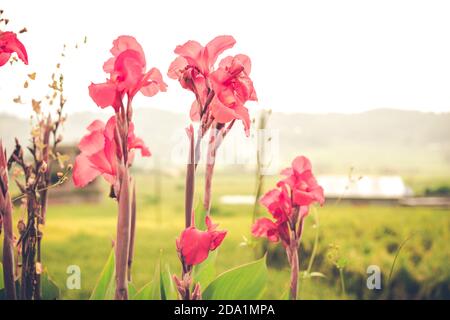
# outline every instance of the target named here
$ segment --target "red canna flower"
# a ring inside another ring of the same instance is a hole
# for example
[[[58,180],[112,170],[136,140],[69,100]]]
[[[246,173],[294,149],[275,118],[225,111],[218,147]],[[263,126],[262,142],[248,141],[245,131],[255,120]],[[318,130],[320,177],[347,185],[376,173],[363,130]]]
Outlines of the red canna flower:
[[[83,187],[101,175],[112,185],[116,183],[117,169],[117,158],[120,158],[120,148],[117,147],[114,137],[114,132],[116,129],[116,117],[112,116],[108,121],[106,125],[101,121],[97,120],[91,123],[87,128],[89,133],[83,137],[78,146],[82,153],[76,157],[73,173],[73,180],[76,187]],[[134,149],[139,149],[142,156],[147,157],[152,155],[149,150],[145,145],[142,139],[135,136],[133,123],[130,124],[128,136],[129,166],[133,162]]]
[[[184,265],[191,266],[199,264],[207,258],[210,251],[214,251],[222,242],[228,231],[217,231],[216,229],[218,225],[213,224],[209,216],[206,216],[207,231],[203,231],[199,230],[193,225],[185,229],[181,234],[180,238],[176,240],[177,249]]]
[[[23,44],[18,40],[17,36],[14,32],[6,31],[7,32],[0,31],[0,66],[4,65],[8,62],[10,58],[12,53],[16,53],[19,59],[23,61],[26,64],[28,64],[28,57],[27,52]]]
[[[104,71],[110,74],[110,78],[104,83],[96,84],[92,83],[89,87],[89,94],[94,101],[99,107],[104,108],[112,106],[117,113],[122,105],[123,96],[127,95],[130,101],[139,91],[146,96],[153,96],[160,92],[166,91],[167,86],[163,81],[161,73],[157,68],[153,68],[146,72],[146,62],[145,55],[141,46],[134,37],[128,36],[120,36],[113,42],[113,46],[110,51],[113,57],[106,61],[103,67]]]
[[[252,81],[249,77],[251,70],[251,62],[249,57],[240,53],[234,57],[229,56],[223,59],[220,63],[218,69],[211,74],[212,86],[216,94],[211,104],[211,108],[212,114],[218,123],[227,123],[236,119],[243,121],[246,132],[248,133],[250,126],[250,119],[247,108],[244,106],[247,101],[257,101],[257,96]]]

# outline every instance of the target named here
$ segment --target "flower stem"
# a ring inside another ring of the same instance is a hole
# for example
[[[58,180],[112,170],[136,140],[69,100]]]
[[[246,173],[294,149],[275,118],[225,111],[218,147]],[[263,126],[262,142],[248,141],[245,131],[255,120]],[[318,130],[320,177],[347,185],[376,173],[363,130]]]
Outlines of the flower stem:
[[[298,249],[298,245],[296,241],[293,241],[293,245],[292,243],[290,250],[290,258],[291,270],[290,291],[290,300],[297,300],[298,284],[299,264]]]
[[[196,167],[194,143],[194,137],[193,128],[191,127],[190,135],[189,148],[189,156],[187,166],[186,179],[185,202],[185,225],[187,229],[191,224],[192,218],[193,204],[193,200],[195,188],[195,171]]]
[[[16,300],[16,293],[14,279],[14,239],[13,234],[12,211],[12,206],[10,197],[8,191],[5,196],[0,194],[0,207],[3,218],[4,237],[3,244],[3,272],[5,291],[7,300]]]
[[[128,270],[127,268],[128,276],[128,281],[131,282],[131,269],[133,260],[134,252],[136,221],[136,188],[135,181],[133,181],[132,197],[131,202],[131,211],[130,232],[130,240],[129,244],[128,263]]]
[[[204,201],[203,205],[206,212],[206,215],[210,215],[211,206],[212,186],[212,180],[214,171],[215,163],[215,158],[217,149],[216,142],[217,137],[215,128],[210,131],[210,139],[208,144],[207,155],[207,159],[205,175],[205,188]]]
[[[127,274],[130,235],[130,223],[131,221],[130,216],[131,210],[130,205],[129,182],[129,177],[128,168],[122,163],[119,169],[119,173],[120,189],[118,201],[119,201],[119,206],[117,230],[116,251],[115,250],[116,258],[116,283],[115,300],[128,300],[128,288]]]

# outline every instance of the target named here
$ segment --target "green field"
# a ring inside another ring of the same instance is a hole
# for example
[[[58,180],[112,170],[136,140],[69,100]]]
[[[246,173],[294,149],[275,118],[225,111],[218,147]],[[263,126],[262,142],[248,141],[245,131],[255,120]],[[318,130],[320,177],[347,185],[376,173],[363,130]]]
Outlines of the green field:
[[[441,209],[336,205],[329,203],[317,210],[320,223],[319,228],[315,228],[315,214],[309,217],[305,228],[301,256],[301,270],[307,269],[316,231],[319,232],[318,252],[312,270],[323,273],[326,277],[305,279],[301,282],[300,299],[321,299],[344,298],[352,299],[383,298],[450,298],[450,276],[448,244],[450,240],[450,211]],[[43,264],[60,287],[64,299],[87,299],[106,260],[115,234],[116,210],[114,201],[107,199],[105,191],[105,200],[98,204],[51,205],[43,241]],[[180,267],[175,248],[175,240],[183,226],[184,185],[182,177],[174,178],[163,176],[161,182],[160,201],[156,200],[153,177],[142,175],[138,177],[138,207],[136,253],[133,271],[133,282],[138,288],[150,281],[162,250],[163,260],[169,264],[172,272],[180,273]],[[245,205],[219,206],[216,199],[212,212],[214,221],[229,232],[220,249],[217,262],[218,273],[260,257],[268,246],[263,242],[257,242],[256,249],[252,246],[242,246],[244,236],[249,238],[251,221],[252,206]],[[284,253],[278,246],[270,245],[268,249],[269,281],[264,298],[278,299],[287,291],[289,272]],[[214,184],[215,197],[226,194],[251,194],[254,185],[251,177],[225,176],[220,174]],[[340,256],[348,261],[344,273],[347,296],[342,295],[339,274],[328,255],[330,245],[338,246]],[[371,291],[366,288],[366,270],[369,265],[378,265],[382,272],[383,287],[381,291]],[[82,290],[67,290],[65,284],[67,276],[66,269],[70,265],[79,265],[82,273]],[[400,252],[390,284],[387,278],[395,256],[402,242],[411,236]]]

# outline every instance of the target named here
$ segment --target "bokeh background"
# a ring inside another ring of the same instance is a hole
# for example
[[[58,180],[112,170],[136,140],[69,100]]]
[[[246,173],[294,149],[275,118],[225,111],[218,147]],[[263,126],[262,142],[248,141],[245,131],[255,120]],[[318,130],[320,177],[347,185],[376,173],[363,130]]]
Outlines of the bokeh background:
[[[317,272],[317,277],[301,279],[301,299],[450,299],[450,293],[450,95],[449,3],[444,1],[260,1],[256,2],[228,1],[224,3],[205,1],[107,1],[75,2],[16,0],[1,3],[13,30],[28,29],[21,37],[29,52],[30,66],[6,65],[0,74],[0,136],[10,151],[15,137],[25,141],[30,132],[31,98],[42,99],[49,91],[48,84],[57,63],[64,74],[68,119],[64,128],[64,151],[73,162],[77,142],[93,118],[107,119],[108,112],[100,111],[89,98],[87,88],[90,82],[103,82],[102,64],[108,58],[112,40],[123,33],[133,35],[142,43],[149,65],[158,67],[164,74],[173,58],[175,46],[191,39],[205,43],[218,34],[232,34],[238,43],[230,53],[246,53],[253,59],[252,75],[260,102],[248,105],[253,119],[253,130],[249,138],[245,138],[241,126],[237,126],[219,153],[217,173],[214,178],[212,215],[229,233],[218,254],[218,272],[261,257],[267,251],[270,278],[264,298],[275,299],[283,297],[288,287],[289,271],[284,251],[279,247],[251,237],[250,228],[255,215],[266,216],[265,210],[254,205],[259,185],[264,192],[274,186],[279,171],[298,155],[307,155],[313,163],[315,174],[325,189],[327,201],[324,207],[314,209],[307,221],[301,248],[301,271]],[[160,256],[178,274],[180,269],[174,242],[183,227],[184,181],[185,168],[177,153],[184,140],[180,134],[189,123],[188,110],[193,97],[166,77],[169,91],[154,98],[137,97],[135,117],[136,131],[152,150],[153,158],[135,161],[134,173],[137,179],[138,203],[136,256],[133,272],[134,282],[138,288],[150,281]],[[62,290],[63,299],[88,298],[110,250],[115,233],[116,204],[108,198],[108,186],[99,179],[87,189],[77,191],[70,182],[52,191],[43,244],[43,263]],[[82,290],[68,290],[65,285],[68,265],[79,265],[82,272]],[[258,175],[257,144],[271,146],[267,162],[274,161],[267,175]],[[382,290],[369,290],[366,285],[367,267],[378,265],[382,273]],[[198,171],[196,200],[201,204],[203,173]],[[36,72],[36,78],[25,90],[24,83],[31,72]],[[256,128],[267,129],[268,135],[258,135]],[[342,290],[340,268],[343,272],[346,292]],[[23,213],[17,208],[14,215],[18,220]]]

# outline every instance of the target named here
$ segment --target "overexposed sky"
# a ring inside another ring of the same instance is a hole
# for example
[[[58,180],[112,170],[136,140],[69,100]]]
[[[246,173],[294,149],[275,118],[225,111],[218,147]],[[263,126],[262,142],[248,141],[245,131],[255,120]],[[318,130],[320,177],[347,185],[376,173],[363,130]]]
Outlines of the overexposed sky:
[[[102,70],[103,63],[108,57],[112,41],[119,35],[126,34],[135,36],[145,50],[149,67],[158,67],[165,76],[170,63],[174,58],[173,49],[191,38],[204,44],[216,35],[229,34],[236,38],[238,44],[229,53],[244,53],[250,56],[253,63],[252,77],[259,97],[259,103],[252,108],[271,108],[275,111],[296,112],[359,112],[376,108],[394,108],[441,112],[450,112],[450,1],[423,0],[332,1],[232,0],[223,1],[193,0],[165,1],[137,0],[118,1],[112,0],[71,1],[41,0],[0,0],[0,6],[11,21],[8,27],[15,32],[26,26],[29,31],[19,37],[28,49],[30,64],[27,68],[18,64],[0,69],[0,112],[11,112],[18,115],[28,115],[30,106],[11,103],[14,97],[22,93],[25,101],[32,96],[39,98],[45,95],[48,80],[57,62],[64,42],[69,46],[67,57],[63,62],[66,81],[67,108],[68,112],[96,110],[94,103],[89,99],[87,87],[91,82],[102,82],[106,76]],[[134,103],[138,106],[151,106],[174,111],[187,112],[193,97],[174,81],[165,77],[170,90],[153,98],[139,97]],[[22,88],[27,73],[37,71],[38,79],[25,94]],[[69,49],[81,42],[86,34],[88,43],[78,50]]]

